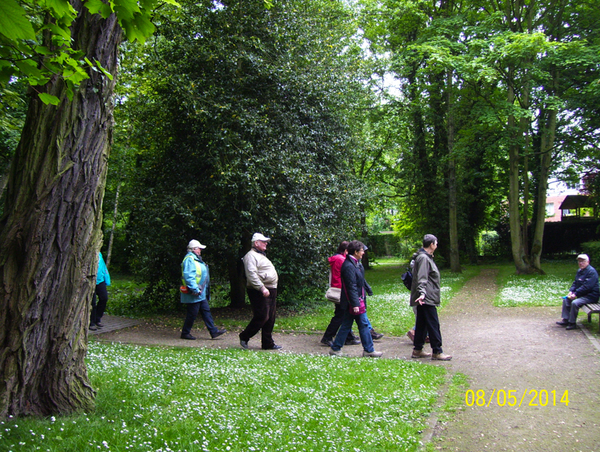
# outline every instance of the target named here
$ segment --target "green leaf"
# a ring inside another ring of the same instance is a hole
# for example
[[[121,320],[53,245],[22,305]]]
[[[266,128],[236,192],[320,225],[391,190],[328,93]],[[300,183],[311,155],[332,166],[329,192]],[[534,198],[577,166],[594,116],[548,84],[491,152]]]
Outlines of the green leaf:
[[[112,12],[110,5],[104,3],[100,0],[88,0],[85,4],[86,8],[93,14],[100,14],[103,19],[108,18]]]
[[[104,68],[100,63],[101,62],[96,61],[97,68],[107,77],[112,81],[113,79],[113,75]]]
[[[47,93],[39,93],[38,95],[40,99],[41,100],[46,104],[57,105],[60,103],[60,99],[57,97],[53,95],[51,95]]]
[[[68,1],[62,0],[46,0],[46,5],[54,11],[53,16],[58,19],[67,19],[69,25],[76,16],[76,12],[73,7]]]
[[[135,13],[139,13],[140,9],[137,4],[136,0],[114,0],[114,9],[120,21],[127,22],[133,20]]]
[[[3,35],[12,40],[26,39],[35,41],[36,37],[33,27],[25,15],[24,11],[15,0],[3,0],[0,3],[0,30]]]
[[[0,85],[7,85],[14,73],[14,67],[9,65],[2,67],[0,67]]]

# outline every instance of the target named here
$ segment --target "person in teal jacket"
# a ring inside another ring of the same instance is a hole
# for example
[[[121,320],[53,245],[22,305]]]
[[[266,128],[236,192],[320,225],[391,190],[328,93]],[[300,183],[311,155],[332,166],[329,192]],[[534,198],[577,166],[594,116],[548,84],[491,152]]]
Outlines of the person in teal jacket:
[[[101,322],[102,317],[106,309],[108,298],[107,286],[110,286],[111,282],[109,273],[101,252],[100,251],[99,256],[98,268],[96,282],[96,286],[92,301],[92,310],[90,320],[90,330],[95,330],[104,326]]]
[[[210,294],[210,279],[208,267],[204,262],[201,256],[201,250],[207,247],[196,240],[191,240],[188,245],[187,249],[187,253],[183,260],[181,265],[182,271],[182,281],[180,301],[187,306],[187,312],[181,334],[181,339],[193,340],[197,339],[190,333],[199,311],[210,334],[213,339],[225,333],[226,330],[217,328],[214,323],[210,310],[209,304]]]

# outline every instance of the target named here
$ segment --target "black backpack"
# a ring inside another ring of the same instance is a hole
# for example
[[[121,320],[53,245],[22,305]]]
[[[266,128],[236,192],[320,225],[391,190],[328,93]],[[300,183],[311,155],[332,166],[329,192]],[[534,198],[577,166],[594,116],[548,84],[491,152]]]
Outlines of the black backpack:
[[[413,277],[413,276],[411,271],[409,267],[406,272],[401,275],[401,278],[403,283],[409,291],[411,289]]]

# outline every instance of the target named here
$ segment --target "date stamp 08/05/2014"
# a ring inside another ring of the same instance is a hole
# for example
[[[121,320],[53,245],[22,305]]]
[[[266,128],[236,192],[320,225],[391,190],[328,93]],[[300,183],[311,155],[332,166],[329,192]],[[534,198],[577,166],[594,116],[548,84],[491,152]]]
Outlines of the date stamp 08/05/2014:
[[[507,406],[512,407],[530,406],[535,407],[557,406],[557,403],[568,407],[569,401],[567,389],[562,394],[558,394],[556,390],[536,389],[526,389],[522,391],[501,389],[499,390],[494,389],[488,397],[485,391],[480,389],[476,391],[472,390],[467,390],[465,394],[465,402],[467,406],[488,407],[493,403],[501,407]]]

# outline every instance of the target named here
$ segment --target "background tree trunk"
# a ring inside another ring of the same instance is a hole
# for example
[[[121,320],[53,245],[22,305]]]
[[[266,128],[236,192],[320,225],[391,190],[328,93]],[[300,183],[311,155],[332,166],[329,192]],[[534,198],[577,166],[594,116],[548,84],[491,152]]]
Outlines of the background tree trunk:
[[[0,419],[9,415],[45,415],[91,409],[95,393],[90,385],[85,364],[91,293],[94,286],[101,238],[101,210],[112,126],[112,95],[115,83],[100,72],[90,71],[90,78],[76,88],[72,101],[68,100],[63,82],[56,77],[42,88],[62,100],[58,106],[44,105],[35,94],[31,99],[26,121],[11,169],[7,190],[5,214],[0,223],[0,380]],[[78,0],[70,3],[80,12],[72,27],[73,48],[82,50],[91,62],[98,61],[108,72],[115,73],[121,30],[114,15],[105,20],[89,14]]]
[[[545,125],[542,131],[540,150],[540,167],[539,176],[537,212],[531,254],[531,261],[534,268],[541,272],[541,258],[545,223],[546,211],[546,201],[548,180],[552,161],[552,152],[554,145],[556,130],[557,109],[553,109],[542,112],[540,123],[545,119]]]
[[[448,69],[447,76],[447,108],[448,114],[447,118],[448,160],[448,173],[449,221],[450,253],[450,261],[451,271],[457,273],[461,272],[459,248],[458,225],[458,212],[457,193],[456,170],[456,164],[454,152],[454,139],[455,127],[454,114],[452,106],[453,100],[452,93],[453,87],[452,79],[453,71]]]
[[[230,287],[230,299],[231,301],[230,306],[234,308],[240,308],[245,305],[246,285],[246,281],[244,273],[245,272],[242,260],[243,259],[232,256],[228,257],[228,268]]]
[[[529,273],[529,267],[526,261],[524,246],[522,238],[520,215],[520,205],[519,162],[520,158],[519,151],[519,137],[516,131],[515,117],[511,114],[508,118],[508,130],[512,137],[509,152],[509,194],[508,198],[509,210],[509,219],[512,254],[517,273]],[[515,98],[513,86],[509,84],[508,88],[507,105],[513,105]],[[510,70],[511,76],[513,71]]]
[[[120,193],[120,189],[122,185],[122,182],[118,182],[117,186],[114,205],[112,225],[109,240],[106,263],[107,268],[110,268],[110,264],[114,239],[115,231],[117,222],[118,210],[119,197]]]

